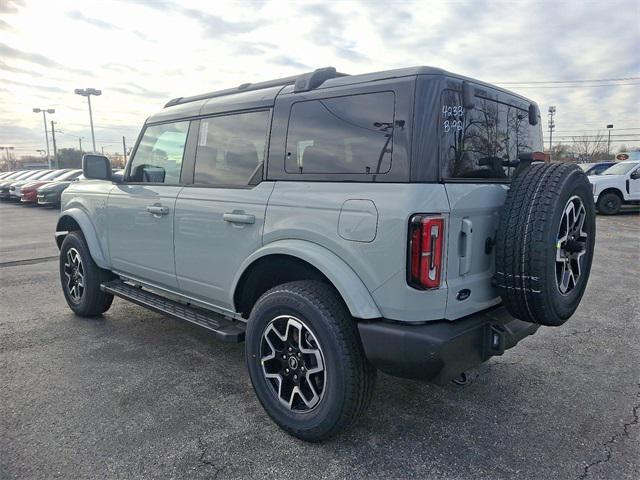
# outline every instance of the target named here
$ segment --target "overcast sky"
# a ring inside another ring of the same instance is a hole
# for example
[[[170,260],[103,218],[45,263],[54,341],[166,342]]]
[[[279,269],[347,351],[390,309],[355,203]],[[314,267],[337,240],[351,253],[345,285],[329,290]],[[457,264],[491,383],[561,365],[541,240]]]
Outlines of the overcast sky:
[[[42,116],[31,112],[33,107],[54,108],[59,147],[78,146],[77,136],[83,137],[83,147],[91,145],[86,99],[73,94],[75,88],[94,87],[104,92],[92,101],[98,149],[121,151],[121,136],[132,146],[144,119],[172,98],[294,74],[325,66],[334,66],[341,72],[356,73],[419,65],[435,66],[490,82],[518,82],[640,78],[640,0],[497,1],[347,2],[320,2],[157,0],[116,1],[96,0],[0,0],[0,146],[15,145],[17,155],[33,153],[44,146]],[[640,80],[625,80],[594,83],[504,85],[537,101],[544,115],[549,105],[557,105],[557,136],[578,134],[583,130],[593,134],[608,123],[631,130],[613,132],[640,139]]]

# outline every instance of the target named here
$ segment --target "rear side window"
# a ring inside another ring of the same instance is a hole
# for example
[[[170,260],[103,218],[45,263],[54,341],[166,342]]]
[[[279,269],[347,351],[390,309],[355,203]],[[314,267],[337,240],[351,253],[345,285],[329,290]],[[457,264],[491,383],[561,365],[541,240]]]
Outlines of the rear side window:
[[[487,98],[476,97],[474,108],[468,109],[463,107],[460,92],[446,89],[443,93],[440,119],[442,171],[442,178],[456,178],[508,180],[516,169],[505,164],[517,161],[519,153],[542,151],[540,125],[529,125],[528,110]]]
[[[394,118],[395,112],[395,97],[393,92],[382,92],[299,102],[294,104],[291,109],[287,139],[285,172],[295,174],[382,174],[390,171],[392,158]]]
[[[128,181],[137,182],[176,184],[180,183],[180,176],[189,122],[183,121],[158,125],[148,126],[145,130],[131,162]]]
[[[198,143],[196,152],[194,184],[229,186],[246,186],[263,164],[269,115],[268,111],[254,112],[214,117],[201,120]]]

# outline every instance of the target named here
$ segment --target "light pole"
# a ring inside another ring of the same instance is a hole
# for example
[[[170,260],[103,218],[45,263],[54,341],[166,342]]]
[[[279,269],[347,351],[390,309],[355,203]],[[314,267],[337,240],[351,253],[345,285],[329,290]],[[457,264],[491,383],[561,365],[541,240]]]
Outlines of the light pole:
[[[51,162],[49,150],[48,132],[47,128],[46,113],[54,114],[56,109],[47,109],[33,108],[33,113],[38,113],[42,112],[43,116],[44,126],[45,131],[46,149],[48,168],[51,168]]]
[[[548,122],[549,134],[550,134],[549,139],[549,150],[550,160],[552,160],[552,139],[553,131],[555,127],[554,119],[553,118],[556,112],[556,107],[551,105],[548,109],[548,114],[549,118]]]
[[[96,96],[100,96],[102,92],[99,90],[91,88],[84,89],[75,89],[74,92],[76,94],[87,97],[89,110],[91,131],[93,147],[93,152],[96,153],[96,148],[94,130],[91,105],[90,96],[92,95]]]
[[[610,145],[611,131],[613,129],[614,125],[612,124],[607,124],[606,127],[608,130],[608,134],[607,153],[607,160],[609,160],[610,149]]]

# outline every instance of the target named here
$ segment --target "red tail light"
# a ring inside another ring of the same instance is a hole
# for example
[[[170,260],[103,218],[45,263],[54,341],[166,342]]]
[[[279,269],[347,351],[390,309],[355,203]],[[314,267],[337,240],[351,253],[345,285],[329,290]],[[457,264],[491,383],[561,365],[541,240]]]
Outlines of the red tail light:
[[[412,287],[420,289],[428,289],[440,287],[441,282],[441,274],[443,258],[444,232],[444,218],[421,215],[414,215],[410,221],[409,230],[408,263],[407,281]]]

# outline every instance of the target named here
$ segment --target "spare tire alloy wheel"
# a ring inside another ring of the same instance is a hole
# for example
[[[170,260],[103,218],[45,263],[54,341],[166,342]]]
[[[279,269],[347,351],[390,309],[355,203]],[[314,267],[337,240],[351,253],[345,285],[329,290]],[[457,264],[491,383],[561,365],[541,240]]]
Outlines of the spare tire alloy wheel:
[[[75,248],[69,248],[66,253],[66,257],[64,265],[64,274],[66,278],[66,288],[70,299],[75,303],[80,303],[84,292],[85,284],[84,268],[80,254]]]
[[[584,205],[579,196],[572,196],[566,205],[561,218],[556,246],[557,251],[556,258],[556,278],[559,291],[563,295],[569,294],[578,284],[583,268],[582,263],[587,248],[588,234],[584,231],[584,227],[587,213]]]
[[[303,321],[293,316],[282,315],[273,319],[266,327],[262,335],[261,350],[261,362],[263,374],[271,387],[273,393],[284,406],[291,410],[301,412],[309,411],[315,408],[321,400],[324,392],[325,380],[325,367],[322,350],[317,339],[309,327],[305,325]]]

